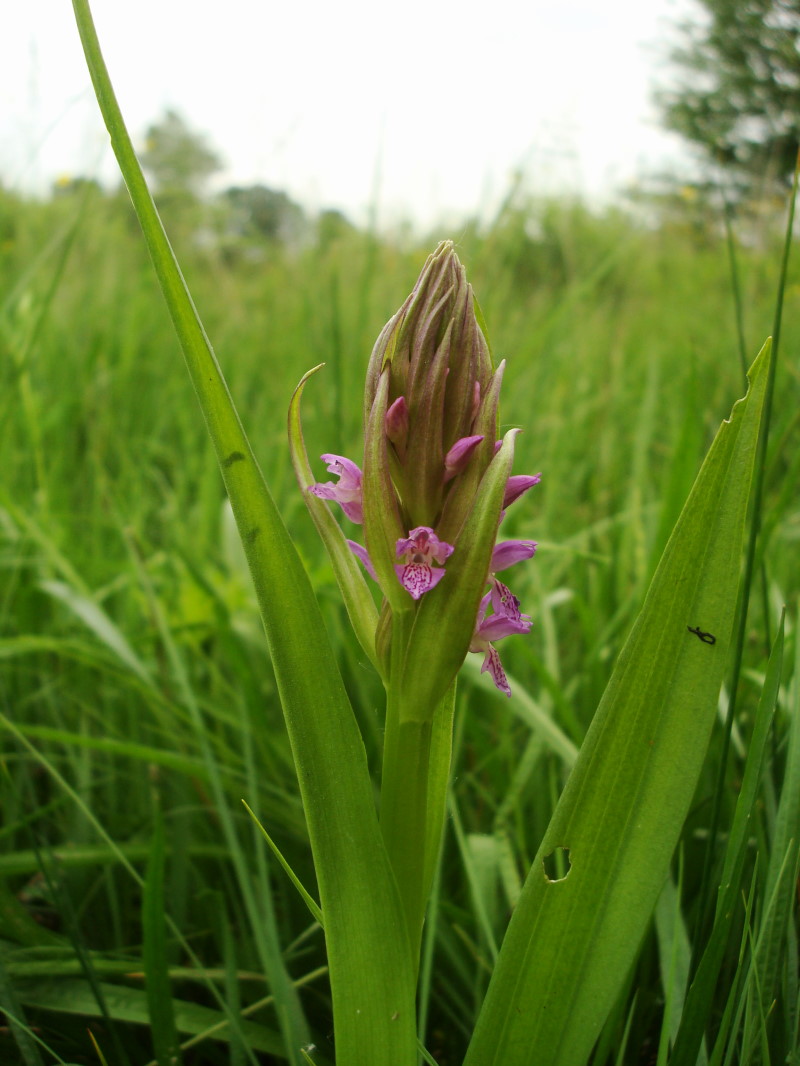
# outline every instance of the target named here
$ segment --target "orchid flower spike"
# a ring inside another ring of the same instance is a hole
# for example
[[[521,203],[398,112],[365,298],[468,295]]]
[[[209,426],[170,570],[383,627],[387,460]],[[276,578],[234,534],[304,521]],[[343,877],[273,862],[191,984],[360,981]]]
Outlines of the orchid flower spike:
[[[346,543],[381,590],[384,601],[375,637],[375,652],[387,684],[402,687],[407,714],[426,719],[452,682],[468,650],[484,654],[484,665],[501,691],[511,694],[494,642],[505,637],[530,632],[531,618],[521,612],[518,598],[494,575],[533,556],[537,546],[532,540],[495,541],[505,509],[539,482],[541,476],[512,474],[516,429],[498,441],[498,408],[505,363],[494,365],[474,295],[451,242],[443,242],[428,260],[410,295],[380,333],[367,368],[364,402],[364,453],[361,465],[343,456],[326,454],[321,457],[337,480],[303,486],[315,497],[339,503],[348,519],[363,525],[364,539]],[[357,572],[344,568],[339,580],[356,581]],[[329,547],[334,560],[343,539]]]

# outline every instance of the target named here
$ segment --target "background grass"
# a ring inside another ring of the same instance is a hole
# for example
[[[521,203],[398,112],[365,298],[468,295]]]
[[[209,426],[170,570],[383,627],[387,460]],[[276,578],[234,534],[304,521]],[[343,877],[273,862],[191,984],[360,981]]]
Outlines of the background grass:
[[[253,596],[214,458],[149,262],[126,199],[89,190],[41,204],[0,193],[0,710],[4,717],[0,801],[0,1007],[19,1023],[0,1033],[2,1062],[96,1062],[86,1019],[109,1062],[143,1064],[157,1054],[142,977],[162,894],[167,961],[180,1038],[219,1022],[228,1027],[183,1053],[191,1063],[279,1061],[280,1039],[266,974],[290,973],[321,1053],[332,1059],[322,936],[239,802],[245,797],[308,888],[315,889],[294,773]],[[495,355],[509,358],[501,421],[521,427],[516,472],[543,472],[542,485],[509,514],[504,533],[540,541],[539,556],[515,575],[514,589],[536,621],[531,637],[507,640],[502,650],[517,695],[507,702],[466,671],[458,699],[452,816],[430,919],[421,996],[429,1049],[441,1066],[460,1063],[508,915],[569,770],[571,743],[579,746],[668,535],[718,424],[744,389],[725,233],[713,209],[638,219],[617,209],[595,214],[579,204],[528,202],[517,193],[491,223],[452,234],[484,311]],[[304,422],[309,451],[359,455],[362,380],[373,339],[409,290],[439,234],[418,243],[344,230],[298,247],[241,248],[215,240],[213,219],[164,214],[168,230],[260,462],[313,579],[373,763],[379,767],[382,690],[349,631],[333,576],[293,480],[286,441],[285,414],[293,388],[310,365],[328,363],[305,391]],[[800,278],[795,264],[788,279],[763,519],[764,584],[753,598],[722,821],[728,827],[780,605],[787,603],[791,638],[797,609]],[[593,1061],[655,1063],[670,982],[668,950],[653,931]],[[781,235],[748,221],[737,248],[747,362],[772,328]],[[747,918],[757,930],[787,753],[790,695],[783,688],[742,883],[756,893]],[[680,921],[689,949],[709,933],[696,927],[698,892],[723,731],[718,730],[676,861]],[[740,1025],[719,1049],[734,1061],[781,1061],[798,1046],[796,945],[788,932],[764,1047]],[[708,1029],[713,1044],[748,936],[743,905],[735,926]],[[163,871],[150,843],[162,819],[166,844]],[[540,728],[540,717],[553,720],[562,737]]]

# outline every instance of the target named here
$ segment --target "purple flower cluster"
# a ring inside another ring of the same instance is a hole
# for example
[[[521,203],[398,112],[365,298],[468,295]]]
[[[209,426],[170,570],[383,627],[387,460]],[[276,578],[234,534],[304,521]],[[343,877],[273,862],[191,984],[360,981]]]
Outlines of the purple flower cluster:
[[[496,641],[510,635],[528,633],[532,625],[531,617],[521,613],[519,600],[495,574],[533,556],[538,545],[530,540],[506,540],[494,546],[488,578],[490,588],[481,601],[469,651],[485,655],[481,671],[489,671],[497,688],[510,697],[511,691],[499,655],[494,646]],[[419,526],[409,531],[408,536],[397,540],[395,549],[398,562],[394,567],[398,580],[414,600],[418,600],[440,582],[447,572],[443,565],[456,548],[440,539],[431,527]],[[338,483],[314,483],[308,490],[320,498],[338,502],[349,519],[358,524],[363,523],[362,493],[362,472],[354,462],[345,457],[327,454],[322,456],[330,472],[338,477]],[[466,465],[473,450],[484,439],[479,434],[460,439],[449,451],[445,461],[444,480],[448,480]],[[507,507],[540,481],[541,474],[533,476],[517,475],[508,478],[503,501],[503,515]],[[378,579],[366,548],[349,539],[348,544],[373,579]]]
[[[333,480],[308,484],[314,477],[305,469],[301,483],[309,494],[340,504],[349,520],[363,527],[361,542],[346,542],[380,588],[384,598],[378,622],[363,626],[352,572],[338,574],[352,615],[359,619],[362,645],[367,647],[388,686],[399,694],[405,717],[427,716],[453,681],[468,651],[479,653],[498,690],[511,694],[495,645],[502,637],[530,632],[532,621],[497,574],[534,554],[537,544],[527,540],[496,541],[505,510],[540,481],[540,476],[512,475],[516,429],[499,441],[499,403],[505,363],[494,364],[480,311],[451,241],[442,243],[427,261],[411,293],[380,332],[368,364],[364,392],[364,457],[361,466],[344,456],[322,455]]]

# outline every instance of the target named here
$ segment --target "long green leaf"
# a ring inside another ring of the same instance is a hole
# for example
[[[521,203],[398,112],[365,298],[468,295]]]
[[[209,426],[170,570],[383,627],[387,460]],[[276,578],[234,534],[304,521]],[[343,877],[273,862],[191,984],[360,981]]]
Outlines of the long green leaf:
[[[752,367],[750,388],[719,431],[658,567],[641,613],[624,648],[530,872],[501,949],[490,986],[464,1066],[583,1066],[633,961],[664,881],[702,767],[729,650],[736,602],[745,520],[769,366],[769,341]],[[557,848],[568,849],[571,867],[564,879],[548,881],[542,861]]]
[[[50,1011],[96,1018],[102,1016],[95,995],[87,981],[75,977],[60,980],[28,979],[19,981],[16,989],[18,997],[25,1005]],[[173,1000],[175,1025],[181,1033],[195,1035],[207,1034],[209,1039],[227,1041],[231,1039],[231,1029],[225,1014],[212,1008],[180,1000]],[[146,991],[140,989],[104,982],[101,986],[105,1004],[110,1015],[115,1021],[146,1025],[150,1024]],[[242,1020],[238,1023],[241,1031],[253,1049],[266,1052],[282,1058],[285,1054],[280,1034],[258,1023]]]
[[[325,631],[323,619],[307,575],[264,480],[149,193],[115,99],[86,0],[72,0],[90,73],[113,147],[138,216],[216,452],[253,577],[296,765],[319,885],[329,959],[337,1053],[341,1066],[405,1066],[416,1061],[414,976],[398,895],[378,826],[364,746]],[[288,1053],[299,1061],[297,1036],[287,1032]]]

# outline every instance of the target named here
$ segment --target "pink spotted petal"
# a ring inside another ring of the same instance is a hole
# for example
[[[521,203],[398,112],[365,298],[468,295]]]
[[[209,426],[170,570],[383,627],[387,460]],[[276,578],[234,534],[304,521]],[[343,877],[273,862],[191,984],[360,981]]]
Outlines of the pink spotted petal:
[[[459,439],[449,450],[445,458],[445,482],[462,472],[466,467],[475,449],[485,438],[481,435],[474,435]]]
[[[529,490],[540,482],[541,478],[541,473],[533,476],[525,475],[513,475],[509,477],[506,483],[505,492],[503,503],[503,509],[507,508],[512,503]]]
[[[495,546],[490,567],[490,573],[500,572],[519,562],[532,557],[536,553],[537,542],[522,540],[510,540],[499,543]]]
[[[377,576],[366,548],[354,541],[348,539],[346,542],[353,553],[362,563],[370,577],[377,582]]]
[[[481,668],[481,672],[489,672],[496,687],[507,696],[510,697],[512,693],[498,653],[494,647],[490,646],[486,650],[484,661]]]
[[[492,606],[495,614],[516,622],[526,619],[528,616],[522,615],[520,611],[520,601],[507,586],[493,577],[491,585],[491,594]]]
[[[424,563],[411,562],[404,564],[395,564],[395,570],[402,585],[409,593],[416,601],[424,594],[434,588],[446,573],[443,568],[433,567]]]

